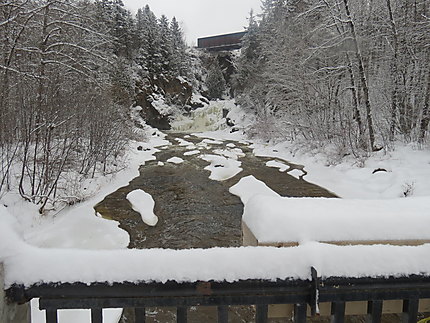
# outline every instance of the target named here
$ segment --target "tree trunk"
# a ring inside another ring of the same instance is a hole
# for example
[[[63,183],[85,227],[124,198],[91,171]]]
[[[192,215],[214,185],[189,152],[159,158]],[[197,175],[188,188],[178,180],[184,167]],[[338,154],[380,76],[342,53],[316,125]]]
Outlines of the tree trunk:
[[[368,126],[370,147],[372,150],[376,150],[375,143],[375,137],[373,125],[372,111],[371,106],[369,95],[369,90],[367,81],[362,57],[358,43],[357,36],[354,24],[347,0],[343,0],[344,4],[346,13],[348,18],[348,23],[353,39],[354,47],[356,58],[358,64],[360,81],[363,88],[363,98],[365,103],[366,109],[366,117]]]
[[[399,88],[398,81],[398,35],[397,28],[395,23],[391,5],[391,0],[386,0],[390,23],[392,33],[393,49],[393,59],[391,62],[391,74],[393,86],[392,93],[391,114],[390,125],[390,129],[389,138],[392,142],[394,139],[395,132],[397,120],[398,100],[398,92]]]
[[[359,133],[359,137],[358,139],[360,143],[362,141],[363,129],[363,125],[361,116],[359,108],[359,100],[356,85],[355,79],[352,67],[352,63],[350,58],[348,54],[346,54],[348,61],[348,70],[350,77],[351,90],[352,94],[353,106],[353,118],[356,122],[358,127]]]
[[[420,125],[419,143],[420,142],[424,142],[425,136],[430,120],[430,109],[429,104],[430,106],[430,69],[429,65],[430,61],[430,50],[428,51],[427,60],[428,64],[427,65],[427,89],[425,97],[424,104],[422,112],[422,117]]]

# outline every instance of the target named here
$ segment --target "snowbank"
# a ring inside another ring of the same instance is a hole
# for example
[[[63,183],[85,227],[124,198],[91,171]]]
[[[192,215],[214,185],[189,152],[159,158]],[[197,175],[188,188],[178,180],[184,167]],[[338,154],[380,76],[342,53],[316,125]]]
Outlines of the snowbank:
[[[260,195],[256,195],[245,203],[243,219],[260,243],[293,242],[318,241],[322,242],[341,241],[380,241],[403,240],[430,240],[430,197],[421,197],[405,199],[385,200],[352,200],[317,198],[288,198]]]
[[[73,206],[64,209],[56,214],[51,214],[41,217],[38,213],[37,206],[23,201],[18,195],[11,192],[1,198],[0,207],[0,261],[4,263],[7,271],[17,271],[12,264],[22,251],[27,250],[20,256],[25,257],[27,253],[31,255],[31,250],[42,250],[46,257],[42,259],[37,259],[37,254],[33,257],[31,265],[37,270],[42,271],[44,266],[47,272],[52,273],[48,269],[56,259],[52,258],[49,263],[43,263],[49,259],[50,249],[40,249],[36,247],[49,248],[68,248],[66,249],[54,249],[67,255],[69,251],[75,248],[100,250],[101,249],[122,249],[127,247],[129,243],[129,234],[118,227],[119,223],[96,216],[94,206],[107,195],[121,187],[126,186],[131,180],[139,175],[139,166],[150,160],[155,160],[156,147],[171,144],[165,139],[165,135],[157,130],[147,127],[145,131],[148,141],[144,142],[134,141],[130,142],[125,166],[120,172],[106,176],[98,176],[93,179],[86,180],[80,187],[79,191],[86,200]],[[70,310],[68,311],[59,311],[59,323],[85,323],[90,322],[88,310]],[[37,300],[32,300],[32,323],[45,323],[44,312],[37,309]],[[104,310],[104,323],[117,323],[123,309],[117,310]],[[82,268],[75,268],[77,273],[88,265],[82,264]],[[2,204],[9,205],[6,209]]]
[[[0,210],[0,261],[4,262],[6,288],[15,283],[27,286],[43,282],[69,283],[78,282],[86,283],[101,282],[165,282],[169,280],[183,282],[205,281],[209,280],[230,282],[248,279],[310,279],[310,266],[315,267],[322,276],[371,277],[398,276],[416,274],[430,275],[430,244],[415,247],[401,246],[347,246],[341,247],[311,242],[298,247],[284,248],[261,247],[223,248],[179,250],[159,249],[90,250],[68,249],[47,249],[31,246],[24,242],[14,230],[14,220],[3,206]]]
[[[430,150],[426,149],[419,150],[412,144],[407,145],[400,143],[396,143],[394,151],[386,152],[382,151],[373,153],[369,158],[360,161],[352,157],[345,157],[336,161],[336,156],[320,149],[311,151],[304,149],[297,150],[297,146],[289,142],[282,142],[275,145],[259,143],[254,143],[254,152],[257,156],[274,158],[304,165],[307,173],[304,179],[326,188],[343,198],[376,199],[388,199],[413,196],[430,196]]]
[[[262,195],[269,196],[280,197],[280,195],[271,189],[263,182],[258,180],[254,176],[250,175],[252,176],[247,176],[240,179],[238,183],[229,188],[229,192],[237,196],[239,196],[243,204],[246,204],[249,200],[251,198],[256,195]]]
[[[131,192],[127,194],[126,199],[131,203],[132,207],[136,212],[140,213],[143,222],[150,226],[155,226],[158,221],[158,217],[154,214],[154,210],[155,202],[150,194],[147,193],[140,189]]]

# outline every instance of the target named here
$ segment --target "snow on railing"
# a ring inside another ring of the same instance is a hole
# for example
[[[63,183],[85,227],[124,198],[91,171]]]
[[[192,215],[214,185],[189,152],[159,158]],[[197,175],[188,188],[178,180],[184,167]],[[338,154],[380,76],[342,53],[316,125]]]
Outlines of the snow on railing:
[[[274,280],[279,279],[310,279],[309,267],[314,267],[325,277],[348,277],[352,278],[418,275],[430,276],[430,244],[418,246],[397,246],[385,245],[363,246],[340,246],[312,242],[289,248],[259,247],[223,248],[179,250],[158,249],[136,250],[95,250],[44,249],[22,244],[18,251],[4,259],[6,288],[16,283],[26,286],[41,283],[71,283],[78,282],[85,283],[106,282],[110,283],[121,282],[159,282],[174,281],[179,282],[212,281],[221,281],[232,282],[241,280],[256,279]]]
[[[40,309],[46,310],[46,323],[57,323],[57,309],[91,308],[92,323],[102,323],[104,308],[133,308],[135,312],[136,322],[145,322],[146,308],[164,306],[177,307],[177,322],[187,322],[188,307],[201,305],[218,307],[218,322],[228,323],[228,305],[256,305],[255,321],[261,323],[269,321],[269,304],[284,304],[287,316],[294,317],[294,322],[306,322],[308,314],[320,314],[320,305],[331,304],[332,322],[343,322],[349,311],[345,302],[367,302],[367,308],[364,312],[367,322],[381,322],[384,301],[403,300],[403,307],[398,311],[402,312],[403,322],[416,322],[419,310],[428,309],[428,299],[430,299],[430,277],[419,276],[374,278],[321,277],[314,268],[309,268],[310,279],[306,280],[243,280],[232,282],[200,281],[192,283],[181,283],[170,281],[163,283],[102,283],[84,284],[80,283],[68,284],[38,284],[26,288],[21,285],[13,285],[8,291],[9,300],[21,303],[36,297],[40,298],[39,303]],[[422,305],[420,300],[427,301]]]

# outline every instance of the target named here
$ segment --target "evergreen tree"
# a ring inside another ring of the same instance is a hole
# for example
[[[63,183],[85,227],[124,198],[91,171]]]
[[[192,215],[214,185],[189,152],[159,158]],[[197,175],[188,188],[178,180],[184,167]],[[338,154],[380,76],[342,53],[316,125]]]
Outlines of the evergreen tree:
[[[172,42],[173,53],[172,62],[172,71],[174,75],[178,76],[180,75],[185,76],[189,74],[190,64],[189,57],[186,51],[187,47],[185,43],[184,36],[181,28],[175,17],[173,17],[171,22],[170,27]]]
[[[208,74],[206,80],[206,85],[208,89],[208,94],[211,100],[212,99],[221,99],[226,89],[226,83],[222,72],[217,60],[215,58],[211,64],[210,68],[208,70]]]
[[[242,48],[240,57],[236,60],[236,67],[237,71],[234,77],[233,82],[236,92],[241,93],[246,87],[255,82],[254,77],[258,75],[257,70],[259,67],[261,55],[261,50],[259,38],[259,27],[252,10],[251,10],[249,19],[248,17],[249,24],[247,28],[247,32],[242,39]]]
[[[160,59],[161,73],[166,76],[170,76],[173,74],[172,71],[173,58],[174,52],[172,36],[169,26],[169,22],[166,16],[162,15],[159,21],[160,37]]]
[[[141,40],[140,48],[138,50],[137,61],[151,78],[157,77],[158,75],[162,73],[161,53],[161,43],[160,30],[157,19],[154,13],[153,13],[147,4],[141,12],[141,29],[138,30],[138,36]]]

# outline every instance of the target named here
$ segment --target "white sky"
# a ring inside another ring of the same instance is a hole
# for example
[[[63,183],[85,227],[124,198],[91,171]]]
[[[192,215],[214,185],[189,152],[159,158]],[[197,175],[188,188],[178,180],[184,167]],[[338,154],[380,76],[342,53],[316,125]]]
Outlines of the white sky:
[[[261,0],[123,0],[126,7],[134,13],[140,8],[148,4],[153,12],[159,17],[164,13],[170,20],[174,15],[182,26],[187,42],[192,45],[196,44],[197,38],[225,33],[241,31],[248,25],[247,20],[251,7],[255,13],[259,13]]]

